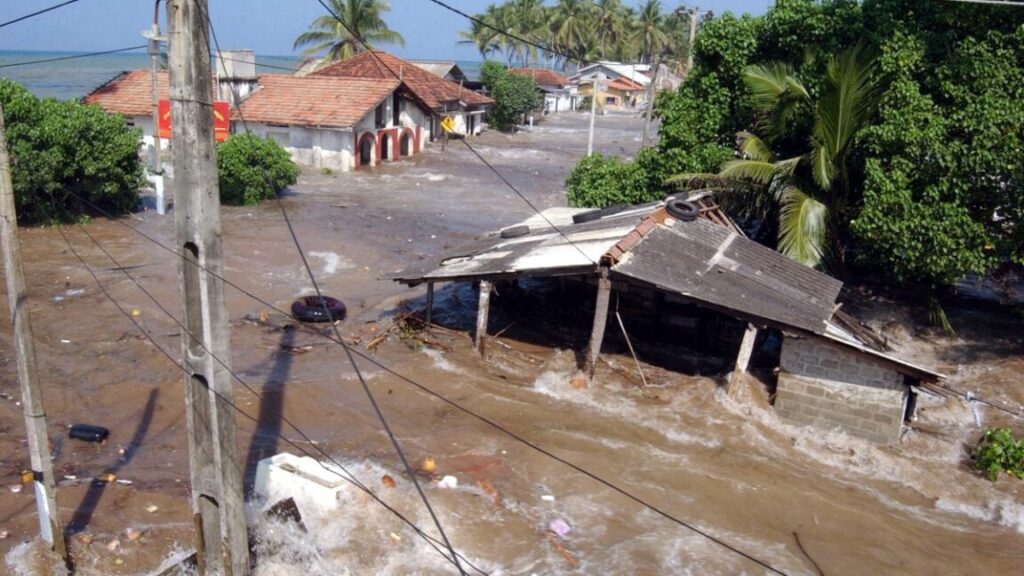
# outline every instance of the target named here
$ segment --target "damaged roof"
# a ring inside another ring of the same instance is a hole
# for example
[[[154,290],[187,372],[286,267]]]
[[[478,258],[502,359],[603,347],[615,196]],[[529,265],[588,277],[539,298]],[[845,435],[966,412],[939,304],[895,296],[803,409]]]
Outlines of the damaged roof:
[[[518,276],[597,273],[600,262],[610,267],[611,277],[641,282],[710,306],[783,327],[791,327],[822,335],[826,332],[842,282],[807,267],[749,239],[733,227],[719,222],[712,207],[702,207],[702,218],[687,222],[669,216],[662,202],[635,207],[584,223],[573,223],[573,216],[588,209],[554,208],[504,231],[506,236],[528,225],[529,232],[510,238],[497,233],[433,259],[424,260],[390,276],[396,281],[412,285],[427,281],[445,281]]]

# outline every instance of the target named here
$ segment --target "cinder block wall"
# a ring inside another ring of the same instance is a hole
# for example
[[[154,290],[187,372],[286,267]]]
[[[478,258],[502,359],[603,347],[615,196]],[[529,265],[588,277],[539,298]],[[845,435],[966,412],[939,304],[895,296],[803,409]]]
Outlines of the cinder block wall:
[[[892,443],[898,441],[908,393],[908,389],[899,373],[868,357],[822,340],[786,336],[782,347],[781,364],[774,408],[780,416],[799,424],[811,424],[827,428],[840,428],[849,433],[878,443]]]

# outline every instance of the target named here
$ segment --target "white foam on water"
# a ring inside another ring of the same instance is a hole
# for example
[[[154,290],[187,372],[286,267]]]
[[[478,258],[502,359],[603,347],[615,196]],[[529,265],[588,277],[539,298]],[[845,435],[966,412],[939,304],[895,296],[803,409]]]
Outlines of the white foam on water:
[[[466,375],[467,371],[460,367],[453,364],[446,359],[442,351],[431,348],[423,348],[422,352],[432,360],[433,366],[443,371],[456,374]]]
[[[338,254],[333,252],[325,251],[310,251],[309,255],[324,261],[324,265],[320,274],[330,275],[334,274],[340,269],[346,269],[354,267],[352,263]]]
[[[1007,497],[998,497],[987,501],[982,505],[978,505],[954,501],[944,498],[937,499],[935,503],[935,509],[967,516],[974,519],[997,523],[1003,526],[1013,529],[1020,534],[1024,534],[1024,504]]]
[[[569,384],[575,370],[561,370],[555,369],[542,372],[533,382],[533,390],[555,399],[592,408],[604,414],[626,421],[630,424],[654,431],[673,443],[709,447],[720,447],[720,441],[715,438],[695,435],[684,431],[685,423],[669,409],[646,406],[638,406],[634,400],[627,395],[629,391],[619,388],[612,389],[598,382],[592,382],[588,388],[579,389]]]
[[[69,574],[68,570],[64,567],[62,562],[57,558],[46,559],[43,555],[43,543],[38,539],[33,539],[18,544],[11,548],[5,556],[5,562],[13,576],[37,576],[41,570],[54,576],[63,576]]]

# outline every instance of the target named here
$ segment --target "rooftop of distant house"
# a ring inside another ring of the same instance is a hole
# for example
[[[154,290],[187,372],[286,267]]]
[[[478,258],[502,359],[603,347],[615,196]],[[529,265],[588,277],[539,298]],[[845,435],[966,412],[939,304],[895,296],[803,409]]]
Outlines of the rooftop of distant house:
[[[123,72],[82,98],[84,103],[98,105],[109,113],[117,113],[128,117],[153,115],[152,75],[149,70],[143,69]],[[167,99],[169,82],[167,71],[158,71],[157,76],[158,95],[159,99]]]
[[[249,122],[282,125],[342,128],[353,127],[398,88],[399,82],[395,80],[321,76],[312,75],[300,77],[274,74],[259,76],[258,87],[231,116],[233,120],[244,119]]]
[[[415,64],[382,51],[368,51],[356,55],[346,60],[325,67],[315,72],[313,76],[330,76],[383,79],[399,79],[404,87],[426,108],[438,111],[444,111],[447,104],[461,102],[472,109],[492,105],[494,100],[424,70]]]
[[[509,72],[513,74],[532,77],[538,85],[564,87],[570,84],[568,78],[550,69],[534,68],[510,68]]]

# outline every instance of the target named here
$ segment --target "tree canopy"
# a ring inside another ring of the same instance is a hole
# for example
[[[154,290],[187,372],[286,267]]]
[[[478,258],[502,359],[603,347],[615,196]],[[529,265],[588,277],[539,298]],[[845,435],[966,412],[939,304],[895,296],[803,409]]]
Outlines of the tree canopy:
[[[399,32],[390,30],[382,18],[382,13],[390,11],[390,5],[384,0],[330,0],[332,13],[319,17],[312,22],[309,30],[297,37],[294,43],[294,48],[305,48],[303,55],[313,56],[325,53],[325,61],[337,61],[344,60],[366,49],[364,44],[374,47],[378,45],[391,45],[404,46],[404,39]]]
[[[749,161],[760,158],[773,166],[779,159],[808,158],[801,181],[817,194],[841,183],[842,210],[830,213],[836,232],[834,248],[847,254],[854,273],[880,275],[906,285],[930,287],[956,282],[969,273],[982,273],[1001,262],[1024,263],[1024,105],[1024,11],[1010,7],[907,0],[779,0],[763,17],[726,15],[703,21],[694,50],[694,68],[677,92],[659,94],[655,109],[662,122],[657,147],[642,151],[634,161],[609,168],[597,160],[582,161],[567,184],[570,203],[599,206],[612,200],[601,174],[647,183],[642,200],[658,199],[679,189],[666,181],[674,174],[719,173],[721,169],[755,168]],[[855,48],[870,59],[870,74],[863,79],[874,87],[871,102],[841,135],[822,115],[825,103],[843,101],[851,93],[836,89],[836,61]],[[762,238],[773,245],[780,237],[773,233]]]

